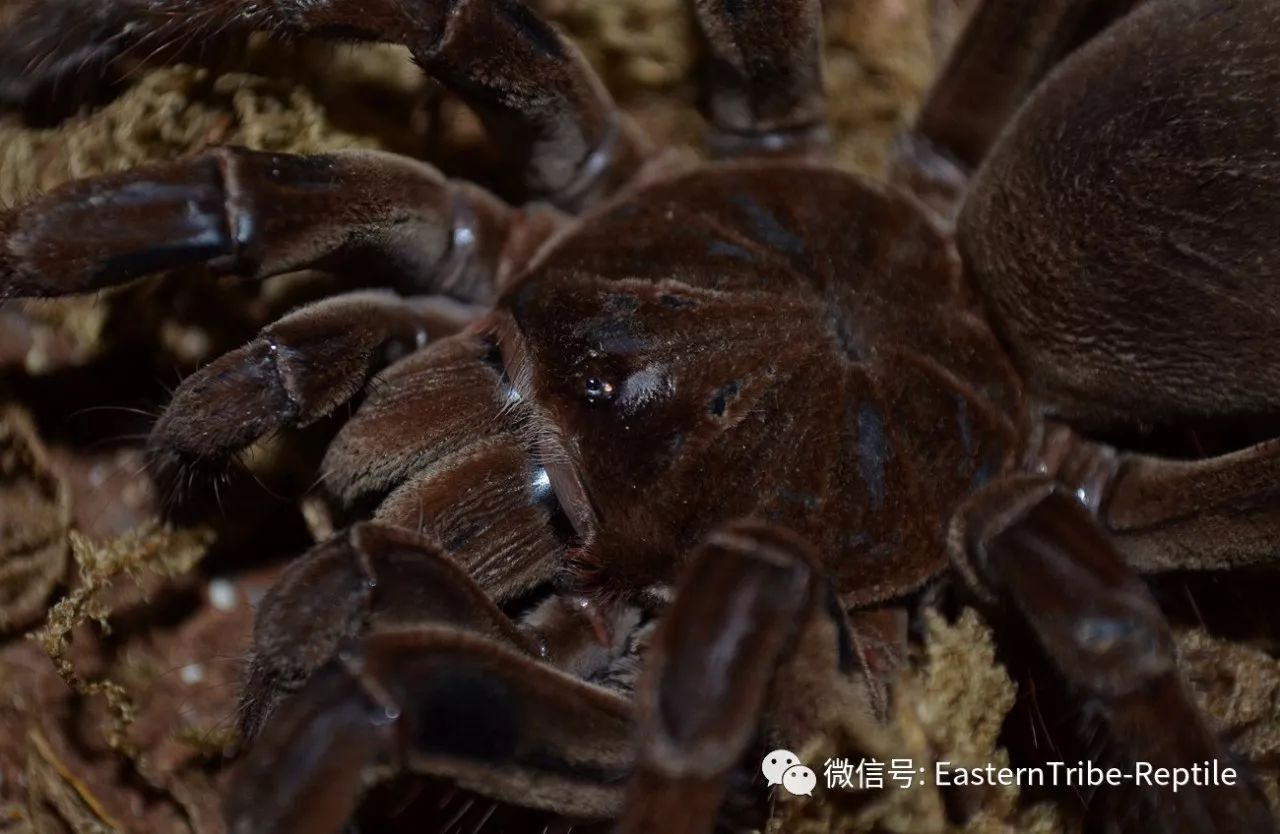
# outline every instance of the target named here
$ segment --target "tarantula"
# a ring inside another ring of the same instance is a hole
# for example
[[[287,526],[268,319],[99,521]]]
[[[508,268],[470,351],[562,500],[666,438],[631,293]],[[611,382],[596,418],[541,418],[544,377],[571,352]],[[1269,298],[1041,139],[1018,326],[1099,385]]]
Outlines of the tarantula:
[[[293,564],[259,609],[241,722],[248,749],[228,804],[231,831],[341,831],[369,783],[403,770],[441,778],[490,799],[637,832],[710,830],[734,798],[756,791],[741,775],[748,751],[801,742],[839,709],[882,711],[899,633],[882,623],[949,568],[1004,625],[1026,633],[1116,761],[1178,766],[1230,757],[1180,682],[1170,630],[1139,573],[1274,564],[1280,445],[1268,441],[1197,459],[1170,459],[1097,439],[1151,426],[1226,426],[1267,421],[1280,410],[1280,325],[1271,281],[1280,265],[1280,3],[1276,1],[983,0],[897,152],[892,185],[844,174],[826,164],[818,0],[697,0],[709,56],[705,101],[716,162],[689,166],[654,154],[573,47],[517,0],[119,0],[101,5],[89,38],[55,37],[37,10],[7,36],[49,73],[70,73],[56,48],[69,43],[78,61],[108,64],[132,45],[249,29],[397,42],[469,104],[520,159],[526,188],[546,201],[518,209],[412,159],[362,151],[303,158],[233,149],[71,184],[0,216],[0,284],[6,297],[82,293],[191,263],[259,279],[304,267],[366,271],[487,308],[458,335],[427,341],[430,300],[386,294],[340,296],[296,311],[186,380],[153,430],[149,446],[161,471],[226,461],[268,432],[310,424],[360,399],[323,461],[323,487],[355,523]],[[1102,787],[1088,817],[1098,831],[1265,832],[1275,825],[1248,779],[1195,789]]]

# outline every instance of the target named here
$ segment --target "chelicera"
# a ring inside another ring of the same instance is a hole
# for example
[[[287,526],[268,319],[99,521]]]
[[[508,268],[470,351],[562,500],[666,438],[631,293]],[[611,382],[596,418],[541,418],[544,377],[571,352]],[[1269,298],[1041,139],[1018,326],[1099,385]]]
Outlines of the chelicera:
[[[576,820],[618,820],[621,831],[711,831],[726,797],[759,790],[734,779],[756,751],[800,744],[835,708],[883,711],[896,608],[949,570],[1033,643],[1106,739],[1104,757],[1171,767],[1230,757],[1180,683],[1169,629],[1138,573],[1275,563],[1277,444],[1243,445],[1220,456],[1177,461],[1088,438],[1153,425],[1225,426],[1268,418],[1278,409],[1275,271],[1280,261],[1280,2],[1073,0],[982,2],[898,153],[892,185],[846,175],[825,164],[817,0],[696,3],[709,51],[706,104],[717,163],[679,166],[653,154],[573,48],[517,0],[124,1],[105,4],[87,43],[64,35],[84,59],[106,64],[135,42],[162,43],[197,32],[257,29],[398,42],[471,105],[522,160],[526,188],[546,201],[518,209],[412,159],[359,151],[301,159],[234,149],[69,185],[0,216],[0,278],[7,297],[82,293],[193,262],[256,278],[304,267],[374,270],[417,293],[342,295],[300,310],[186,380],[152,433],[151,450],[161,472],[225,461],[266,433],[308,424],[360,399],[324,460],[323,487],[353,524],[297,561],[261,606],[242,710],[247,751],[228,806],[231,831],[341,831],[369,782],[403,771],[440,778],[483,797]],[[1177,793],[1131,787],[1096,794],[1091,815],[1098,830],[1189,832],[1274,830],[1249,780]],[[442,314],[438,294],[478,306],[477,318],[453,337],[425,338]],[[30,51],[49,27],[36,11],[7,37]]]

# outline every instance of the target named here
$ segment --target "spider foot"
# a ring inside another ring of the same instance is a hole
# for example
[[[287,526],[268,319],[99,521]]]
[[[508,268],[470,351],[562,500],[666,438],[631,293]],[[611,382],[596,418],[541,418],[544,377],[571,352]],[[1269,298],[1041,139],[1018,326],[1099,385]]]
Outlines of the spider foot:
[[[442,299],[402,299],[390,293],[369,291],[343,295],[312,304],[275,322],[248,344],[221,357],[185,379],[151,432],[148,448],[152,469],[161,483],[174,488],[184,485],[193,469],[215,473],[255,441],[280,430],[305,427],[325,417],[358,394],[375,372],[433,339],[454,332],[477,315],[472,308]]]

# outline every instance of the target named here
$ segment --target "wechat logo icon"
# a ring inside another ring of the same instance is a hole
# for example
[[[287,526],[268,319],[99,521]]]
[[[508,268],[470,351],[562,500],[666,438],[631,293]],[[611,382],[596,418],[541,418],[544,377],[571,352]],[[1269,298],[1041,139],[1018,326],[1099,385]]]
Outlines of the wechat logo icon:
[[[802,764],[796,755],[789,750],[777,749],[766,755],[762,761],[761,770],[770,786],[780,785],[789,793],[796,796],[811,796],[816,783],[816,775],[812,769]]]

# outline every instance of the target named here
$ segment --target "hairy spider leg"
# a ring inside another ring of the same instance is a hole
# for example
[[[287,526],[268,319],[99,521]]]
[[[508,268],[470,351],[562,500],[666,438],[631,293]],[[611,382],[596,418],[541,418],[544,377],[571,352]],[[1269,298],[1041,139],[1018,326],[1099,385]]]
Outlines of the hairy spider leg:
[[[1052,481],[1036,476],[1013,476],[998,480],[974,495],[952,524],[952,558],[975,590],[1009,629],[1029,635],[1038,652],[1073,693],[1078,721],[1099,725],[1107,744],[1091,752],[1099,765],[1137,774],[1136,767],[1189,769],[1210,762],[1237,766],[1238,779],[1215,784],[1190,785],[1177,791],[1138,777],[1100,788],[1090,799],[1090,816],[1126,831],[1193,832],[1227,831],[1255,834],[1274,832],[1275,824],[1260,791],[1207,722],[1179,676],[1174,641],[1164,617],[1148,589],[1085,507]]]

